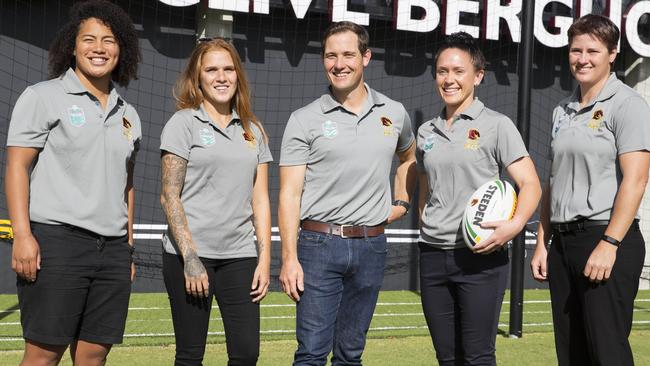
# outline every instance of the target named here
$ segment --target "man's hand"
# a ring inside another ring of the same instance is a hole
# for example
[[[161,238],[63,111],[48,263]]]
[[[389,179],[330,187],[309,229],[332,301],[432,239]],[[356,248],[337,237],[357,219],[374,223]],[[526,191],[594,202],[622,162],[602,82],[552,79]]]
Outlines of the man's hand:
[[[292,300],[296,302],[300,301],[300,295],[304,290],[304,274],[301,266],[297,258],[292,260],[283,260],[279,279],[283,290]]]
[[[407,211],[405,207],[398,205],[394,205],[391,207],[391,211],[387,220],[388,225],[389,224],[400,219],[405,215]]]

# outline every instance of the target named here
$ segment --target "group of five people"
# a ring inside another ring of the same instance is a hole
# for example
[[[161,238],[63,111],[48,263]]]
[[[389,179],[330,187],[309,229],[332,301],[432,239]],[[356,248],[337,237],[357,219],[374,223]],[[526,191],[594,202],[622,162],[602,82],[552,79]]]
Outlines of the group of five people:
[[[647,102],[611,74],[619,37],[618,30],[607,18],[587,14],[569,29],[569,64],[578,84],[574,94],[555,108],[550,152],[551,172],[544,196],[531,158],[512,121],[478,101],[475,91],[484,77],[486,60],[473,38],[463,32],[449,35],[435,53],[435,85],[445,106],[438,116],[420,126],[415,136],[406,108],[364,83],[364,70],[371,60],[368,32],[350,21],[328,26],[322,41],[322,60],[330,88],[317,100],[291,114],[281,144],[278,221],[282,243],[281,288],[296,304],[296,349],[293,365],[324,365],[330,352],[332,365],[359,365],[382,281],[387,252],[385,226],[407,214],[415,185],[419,181],[421,303],[440,365],[495,365],[495,335],[507,278],[508,253],[502,247],[523,229],[542,197],[541,224],[531,265],[535,279],[550,281],[557,354],[560,365],[595,364],[634,364],[628,339],[645,247],[639,230],[637,211],[650,169],[650,126]],[[142,134],[138,113],[117,94],[114,83],[125,86],[136,76],[139,57],[136,32],[126,12],[105,0],[94,0],[73,6],[69,23],[59,32],[50,51],[50,80],[28,87],[14,106],[7,143],[6,194],[14,235],[12,267],[16,272],[25,350],[22,365],[56,365],[69,345],[75,365],[103,365],[112,345],[123,341],[133,267],[133,169]],[[198,42],[174,90],[178,110],[165,125],[161,138],[161,204],[169,226],[163,238],[163,276],[169,298],[176,341],[175,365],[200,365],[203,361],[213,296],[217,301],[225,329],[229,365],[255,365],[259,355],[259,302],[266,296],[270,282],[271,216],[268,190],[269,138],[252,110],[249,88],[241,59],[233,45],[221,38]],[[465,246],[459,229],[464,205],[473,191],[505,170],[520,190],[515,213],[511,220],[483,223],[494,233],[472,251]],[[389,178],[394,154],[399,159],[391,195]]]

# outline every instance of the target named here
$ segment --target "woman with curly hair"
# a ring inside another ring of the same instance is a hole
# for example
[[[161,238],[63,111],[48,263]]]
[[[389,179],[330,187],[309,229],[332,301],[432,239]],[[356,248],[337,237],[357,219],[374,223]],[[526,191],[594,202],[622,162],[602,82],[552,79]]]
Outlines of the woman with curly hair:
[[[122,342],[132,281],[135,273],[132,257],[132,222],[134,209],[133,168],[141,134],[140,120],[136,112],[118,93],[113,83],[125,86],[135,78],[140,57],[137,35],[129,16],[118,6],[103,0],[76,3],[71,10],[69,22],[60,30],[51,46],[49,65],[52,79],[27,87],[16,103],[11,118],[7,142],[6,197],[14,234],[12,267],[17,274],[17,286],[25,348],[22,365],[56,365],[69,345],[74,364],[103,365],[112,345]]]
[[[259,303],[266,295],[270,280],[271,219],[268,189],[268,164],[272,159],[263,127],[252,112],[248,85],[242,63],[234,46],[221,38],[197,44],[190,56],[187,67],[178,80],[176,94],[178,110],[165,125],[161,138],[162,164],[162,184],[161,203],[170,227],[163,239],[163,275],[169,297],[176,340],[175,365],[202,365],[213,297],[217,299],[225,331],[229,365],[256,365],[259,352]]]

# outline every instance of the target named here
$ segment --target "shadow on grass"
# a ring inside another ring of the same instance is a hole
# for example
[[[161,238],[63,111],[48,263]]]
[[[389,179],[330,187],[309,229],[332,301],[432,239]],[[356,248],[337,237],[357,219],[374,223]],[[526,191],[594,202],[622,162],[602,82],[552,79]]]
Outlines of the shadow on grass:
[[[19,308],[19,304],[17,302],[16,304],[6,309],[2,310],[0,310],[0,320],[1,320],[16,312]]]

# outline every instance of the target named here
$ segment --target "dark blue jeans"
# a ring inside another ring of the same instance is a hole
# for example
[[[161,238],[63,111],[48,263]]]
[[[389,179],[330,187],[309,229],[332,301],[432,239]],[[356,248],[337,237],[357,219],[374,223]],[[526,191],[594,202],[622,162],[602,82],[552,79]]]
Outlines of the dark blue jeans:
[[[361,365],[361,356],[365,346],[366,334],[369,328],[382,282],[387,250],[386,235],[374,237],[347,239],[332,235],[302,230],[298,240],[298,257],[304,273],[305,289],[297,306],[296,331],[298,346],[295,356],[294,365],[325,365],[328,354],[333,351],[331,365]]]

